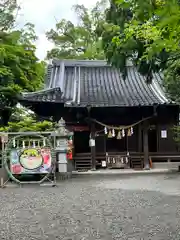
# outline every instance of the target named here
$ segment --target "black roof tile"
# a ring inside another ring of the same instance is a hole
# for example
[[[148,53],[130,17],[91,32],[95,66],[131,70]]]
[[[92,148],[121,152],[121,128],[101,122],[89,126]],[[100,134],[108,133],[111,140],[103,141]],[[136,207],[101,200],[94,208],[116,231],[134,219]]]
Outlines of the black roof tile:
[[[46,88],[51,90],[60,88],[61,97],[57,97],[56,101],[64,102],[66,106],[86,106],[88,105],[96,107],[101,106],[147,106],[155,104],[173,104],[167,97],[161,85],[161,78],[160,74],[154,74],[153,79],[151,84],[147,84],[144,76],[140,75],[134,66],[129,63],[127,67],[128,74],[126,80],[123,79],[119,70],[112,67],[104,61],[68,60],[55,60],[52,65],[48,69],[48,78],[46,82]],[[26,99],[29,97],[26,93]]]

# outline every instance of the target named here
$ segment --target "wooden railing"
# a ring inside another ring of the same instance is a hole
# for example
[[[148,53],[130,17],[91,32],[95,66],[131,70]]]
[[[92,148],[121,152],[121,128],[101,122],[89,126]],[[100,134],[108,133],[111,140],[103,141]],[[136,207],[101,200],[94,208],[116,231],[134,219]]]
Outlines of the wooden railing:
[[[176,153],[178,152],[174,153],[173,152],[171,153],[150,153],[149,155],[149,159],[153,162],[180,162],[180,153]]]
[[[180,162],[180,153],[176,152],[150,152],[149,155],[149,159],[153,162],[170,162],[168,161],[175,162]],[[77,153],[74,157],[75,165],[75,169],[80,170],[87,170],[91,169],[91,154],[90,152],[88,153]],[[142,152],[130,152],[129,155],[129,166],[132,168],[138,169],[142,169],[144,166],[144,153]],[[101,166],[101,162],[107,160],[106,154],[104,153],[96,153],[96,167]],[[128,156],[126,152],[109,152],[108,155],[111,159],[115,158],[119,159],[124,156]]]

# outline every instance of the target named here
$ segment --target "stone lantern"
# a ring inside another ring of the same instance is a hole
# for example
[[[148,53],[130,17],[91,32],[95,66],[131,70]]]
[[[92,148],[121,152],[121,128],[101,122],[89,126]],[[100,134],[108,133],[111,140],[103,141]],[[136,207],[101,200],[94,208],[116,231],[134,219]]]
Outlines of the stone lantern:
[[[68,138],[74,134],[70,132],[66,129],[66,125],[65,122],[63,118],[61,118],[57,124],[56,127],[57,127],[56,131],[52,134],[54,138],[54,145],[56,153],[56,155],[58,166],[58,172],[61,173],[67,173],[68,171],[68,161],[67,157],[68,145]]]

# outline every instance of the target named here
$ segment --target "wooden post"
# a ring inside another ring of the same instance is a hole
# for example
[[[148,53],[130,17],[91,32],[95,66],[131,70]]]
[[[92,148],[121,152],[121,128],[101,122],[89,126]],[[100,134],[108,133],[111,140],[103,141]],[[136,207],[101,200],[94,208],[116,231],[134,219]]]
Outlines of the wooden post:
[[[149,162],[149,155],[148,140],[148,123],[146,120],[143,124],[143,143],[144,159],[144,168],[145,170],[149,170],[150,169]]]
[[[96,170],[96,155],[95,144],[94,144],[92,146],[91,144],[91,156],[92,170]],[[94,140],[94,143],[95,143],[95,123],[92,122],[91,125],[91,139]]]
[[[142,151],[142,127],[141,122],[138,126],[138,152],[141,153]]]
[[[159,152],[160,148],[160,143],[159,145],[160,141],[160,127],[159,122],[156,127],[156,131],[157,135],[156,138],[157,136],[157,152]]]

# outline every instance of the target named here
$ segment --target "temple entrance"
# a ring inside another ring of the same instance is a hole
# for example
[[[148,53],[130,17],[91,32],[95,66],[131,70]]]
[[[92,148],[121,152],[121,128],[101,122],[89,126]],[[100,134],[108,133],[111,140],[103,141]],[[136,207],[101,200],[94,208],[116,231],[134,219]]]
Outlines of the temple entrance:
[[[89,138],[90,132],[88,131],[75,131],[74,134],[74,155],[73,160],[74,158],[74,164],[75,170],[86,170],[91,169],[92,164],[91,161],[91,150],[89,146]]]
[[[89,131],[77,131],[79,132],[74,132],[74,150],[75,154],[80,153],[88,153],[90,152],[89,141],[89,133],[90,135]]]

